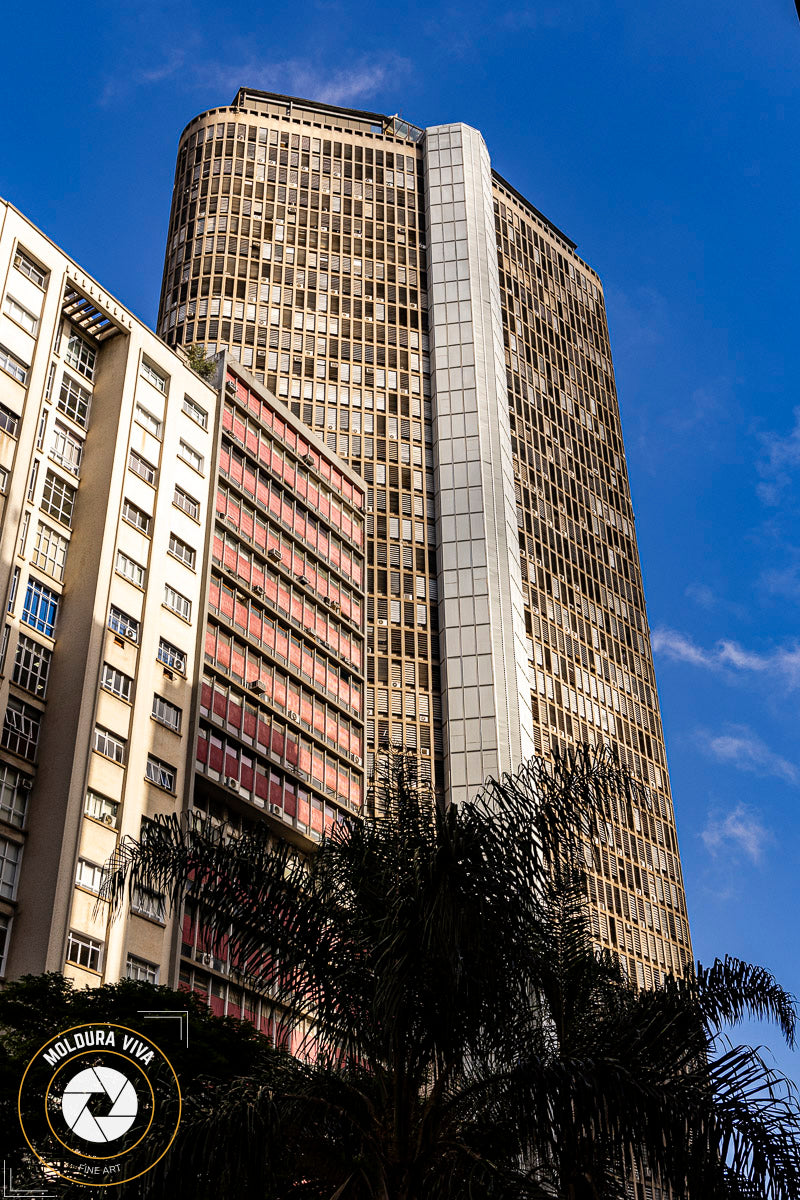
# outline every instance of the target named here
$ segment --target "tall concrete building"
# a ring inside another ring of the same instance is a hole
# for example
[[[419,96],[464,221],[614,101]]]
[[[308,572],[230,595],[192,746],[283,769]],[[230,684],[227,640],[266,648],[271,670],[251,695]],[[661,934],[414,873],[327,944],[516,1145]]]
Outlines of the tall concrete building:
[[[344,815],[361,809],[364,784],[365,495],[361,479],[240,365],[221,356],[213,388],[12,206],[0,201],[0,594],[4,604],[0,651],[0,978],[59,969],[82,985],[132,978],[191,986],[218,1011],[248,1015],[269,1031],[273,1017],[230,983],[231,968],[207,942],[193,910],[167,917],[163,896],[137,891],[117,922],[98,898],[102,867],[125,835],[139,836],[143,819],[197,809],[234,827],[265,820],[277,834],[307,848]]]
[[[207,111],[190,122],[180,139],[157,330],[169,345],[226,349],[365,480],[367,505],[367,768],[386,740],[416,750],[423,771],[455,801],[477,792],[485,776],[513,769],[531,754],[582,742],[611,744],[651,791],[653,806],[609,827],[600,871],[591,881],[596,940],[618,951],[640,984],[650,984],[691,956],[682,880],[601,284],[569,239],[494,171],[481,134],[462,123],[420,129],[400,119],[241,88],[230,106]]]

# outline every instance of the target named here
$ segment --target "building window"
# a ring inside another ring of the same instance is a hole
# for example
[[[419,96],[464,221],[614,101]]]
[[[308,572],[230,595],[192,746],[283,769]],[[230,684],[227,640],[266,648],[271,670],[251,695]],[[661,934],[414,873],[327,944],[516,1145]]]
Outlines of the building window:
[[[101,680],[101,687],[126,702],[130,701],[133,679],[107,663],[104,663]]]
[[[191,600],[187,598],[167,584],[165,587],[165,605],[171,610],[187,621],[191,620],[192,604]]]
[[[46,475],[41,504],[42,509],[61,523],[69,528],[72,520],[77,489],[66,482],[53,472],[48,470]]]
[[[59,581],[63,579],[66,555],[69,543],[67,538],[41,522],[38,525],[36,542],[32,558],[33,564],[46,573]]]
[[[49,455],[74,475],[79,475],[83,449],[83,443],[65,426],[57,421],[55,424],[53,441]]]
[[[13,674],[13,680],[17,685],[41,699],[45,697],[50,665],[52,656],[51,651],[21,633],[19,637]]]
[[[166,726],[176,732],[180,732],[182,717],[182,710],[159,695],[155,694],[153,698],[153,703],[152,714],[153,718]]]
[[[181,438],[179,445],[178,456],[180,458],[198,472],[202,473],[204,462],[203,456],[197,452],[194,448]]]
[[[26,775],[7,764],[0,764],[0,818],[9,824],[18,828],[24,828],[27,813],[28,799],[32,785],[31,777]]]
[[[5,975],[7,956],[10,939],[10,933],[12,921],[11,917],[5,914],[0,914],[0,976]]]
[[[77,867],[76,878],[76,883],[80,886],[85,888],[95,893],[99,893],[102,881],[102,867],[92,863],[85,859],[79,858]]]
[[[93,748],[100,754],[120,764],[124,763],[126,755],[127,740],[101,726],[97,725],[94,731]]]
[[[7,705],[1,739],[4,748],[30,761],[34,760],[38,744],[42,714],[37,710],[10,696]]]
[[[91,396],[90,392],[65,373],[62,378],[61,388],[57,405],[60,410],[83,428],[87,427]]]
[[[139,641],[140,622],[112,604],[110,611],[108,625],[109,629],[135,643]]]
[[[157,472],[154,466],[135,451],[130,449],[129,458],[129,467],[132,472],[137,475],[149,484],[154,485]]]
[[[152,984],[157,984],[159,975],[158,967],[148,962],[133,955],[129,954],[126,961],[126,978],[130,980]]]
[[[12,573],[11,583],[7,608],[8,613],[12,613],[14,608],[18,587],[20,575],[20,568],[15,566]]]
[[[27,381],[29,366],[16,357],[11,351],[0,345],[0,368],[21,384],[25,385]]]
[[[122,517],[130,524],[137,528],[146,535],[149,535],[151,520],[151,516],[126,498],[124,498],[122,508]]]
[[[103,944],[81,933],[70,931],[68,938],[66,957],[66,962],[99,973]]]
[[[161,637],[159,644],[157,655],[158,660],[163,663],[167,667],[185,675],[186,671],[186,653],[174,646],[165,639]]]
[[[176,768],[167,764],[150,753],[147,760],[146,771],[147,780],[166,791],[174,794],[176,790],[176,779],[177,775]]]
[[[167,391],[167,377],[144,359],[141,365],[141,375],[164,395]]]
[[[10,295],[7,295],[5,303],[5,310],[7,315],[30,334],[35,336],[38,326],[38,318]]]
[[[42,268],[24,251],[20,248],[18,248],[14,258],[14,267],[39,287],[44,288],[47,276],[47,272]]]
[[[135,411],[135,418],[138,423],[155,437],[161,440],[162,422],[144,407],[137,403]]]
[[[68,342],[65,357],[67,363],[91,381],[94,379],[97,355],[97,350],[76,333],[71,333]]]
[[[0,431],[4,432],[13,437],[17,436],[20,419],[18,415],[4,405],[0,404]]]
[[[0,494],[5,494],[7,490],[8,479],[9,473],[8,469],[4,467],[0,467]]]
[[[189,396],[185,395],[183,403],[183,410],[205,430],[208,426],[208,412]]]
[[[199,521],[200,506],[199,502],[192,497],[176,484],[173,503],[195,521]]]
[[[58,614],[59,596],[49,588],[33,577],[29,577],[22,615],[22,620],[40,633],[53,637]]]
[[[22,853],[22,845],[0,836],[0,896],[7,900],[14,900],[16,896],[17,885]]]
[[[196,558],[196,551],[181,539],[174,533],[170,533],[169,544],[169,552],[194,571]]]
[[[166,903],[164,894],[155,890],[136,884],[131,897],[131,910],[138,914],[165,924],[166,914]]]
[[[119,803],[94,791],[89,789],[86,796],[84,811],[85,815],[110,827],[116,828],[118,824]]]
[[[146,575],[146,571],[144,567],[130,558],[122,551],[118,549],[116,564],[116,572],[131,582],[138,587],[143,588]]]

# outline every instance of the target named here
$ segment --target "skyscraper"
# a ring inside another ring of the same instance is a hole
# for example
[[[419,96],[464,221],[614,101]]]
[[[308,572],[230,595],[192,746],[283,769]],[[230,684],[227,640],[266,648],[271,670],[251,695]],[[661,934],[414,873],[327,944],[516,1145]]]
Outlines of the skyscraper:
[[[652,806],[608,828],[600,871],[591,881],[596,940],[618,951],[639,983],[648,985],[691,955],[684,895],[601,284],[569,239],[494,171],[481,134],[462,123],[421,129],[399,119],[242,88],[231,105],[201,114],[185,128],[179,145],[158,326],[167,343],[228,350],[362,476],[367,486],[367,770],[385,740],[412,748],[437,785],[456,801],[476,792],[485,776],[512,769],[533,753],[581,742],[608,742],[650,789]]]

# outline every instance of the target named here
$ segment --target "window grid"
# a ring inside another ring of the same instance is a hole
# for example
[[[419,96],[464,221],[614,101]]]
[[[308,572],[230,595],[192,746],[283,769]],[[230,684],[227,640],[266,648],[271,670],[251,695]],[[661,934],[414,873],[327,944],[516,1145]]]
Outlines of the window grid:
[[[86,795],[84,810],[85,815],[110,827],[116,828],[118,824],[119,806],[118,802],[89,789]]]
[[[38,326],[38,318],[9,294],[6,298],[5,310],[8,316],[29,333],[35,336]]]
[[[109,629],[135,643],[139,641],[140,622],[113,604],[110,609],[108,624]]]
[[[166,912],[166,901],[164,893],[139,885],[135,885],[131,899],[131,911],[138,914],[165,924]]]
[[[139,588],[143,588],[145,583],[146,572],[145,568],[127,555],[122,550],[118,550],[116,564],[116,572]]]
[[[148,537],[152,519],[150,515],[126,498],[124,498],[121,515],[124,520],[138,529]]]
[[[66,469],[77,476],[80,472],[83,449],[83,444],[71,431],[57,421],[54,430],[53,441],[50,452],[50,456]]]
[[[146,379],[164,395],[167,391],[167,378],[153,366],[144,359],[141,365],[141,375]]]
[[[95,751],[108,758],[120,764],[124,763],[126,755],[127,740],[100,725],[95,726],[93,746]]]
[[[71,527],[75,501],[76,489],[49,469],[46,474],[41,507],[46,513],[67,527]]]
[[[176,732],[180,731],[182,719],[182,710],[158,694],[154,694],[153,701],[152,714],[153,718],[166,726]]]
[[[12,437],[16,437],[20,421],[20,417],[10,409],[0,403],[0,431],[4,432]]]
[[[176,789],[177,769],[150,754],[147,759],[146,772],[146,779],[166,791],[174,794]]]
[[[13,680],[17,685],[41,699],[45,697],[52,655],[51,651],[25,635],[20,633],[18,642],[13,674]]]
[[[72,333],[69,338],[65,355],[65,361],[89,380],[93,380],[96,364],[97,352],[92,346],[76,333]]]
[[[169,540],[169,552],[193,571],[195,567],[196,557],[196,550],[178,537],[175,533],[171,532]]]
[[[63,375],[57,408],[83,428],[87,427],[91,396],[90,392],[66,374]]]
[[[102,867],[92,863],[88,860],[83,858],[79,858],[77,866],[76,877],[76,884],[96,894],[99,893],[102,880],[103,871]]]
[[[190,396],[186,395],[183,402],[183,410],[205,430],[208,426],[208,413],[195,401]]]
[[[199,521],[200,506],[199,502],[192,497],[176,484],[173,504],[179,508],[196,521]]]
[[[26,819],[31,779],[8,764],[0,763],[0,818],[9,824],[18,828],[24,828]]]
[[[60,582],[63,578],[67,549],[69,544],[68,539],[40,521],[37,531],[37,537],[32,559],[34,565]]]
[[[22,854],[22,845],[0,836],[0,897],[9,900],[15,900],[20,865]]]
[[[33,577],[29,577],[26,592],[22,616],[22,621],[41,633],[53,638],[58,615],[59,595]]]
[[[142,405],[137,403],[135,411],[135,418],[138,423],[155,437],[160,440],[162,431],[162,421],[153,414]]]
[[[157,656],[158,660],[167,667],[185,675],[186,671],[186,654],[163,638],[160,638]]]
[[[204,457],[189,444],[185,440],[181,439],[179,444],[178,457],[180,458],[198,472],[202,473],[204,464]]]
[[[0,914],[0,977],[5,974],[7,956],[10,939],[10,934],[12,922],[12,918],[6,914]]]
[[[27,379],[29,367],[15,356],[11,351],[0,345],[0,368],[23,385],[27,384]]]
[[[36,264],[24,251],[18,249],[14,258],[14,265],[16,269],[39,287],[44,288],[47,276],[47,272]]]
[[[13,697],[9,697],[5,715],[1,741],[4,748],[30,761],[34,760],[38,744],[41,722],[41,713]]]
[[[184,596],[173,588],[168,584],[165,585],[165,606],[187,621],[191,619],[192,604],[191,600]]]
[[[81,933],[70,931],[67,945],[66,958],[67,962],[99,973],[103,944]]]
[[[157,473],[156,468],[134,450],[130,450],[129,455],[129,467],[132,472],[137,475],[149,484],[154,485]]]
[[[133,679],[108,663],[104,663],[101,681],[102,688],[126,702],[130,701]]]
[[[126,962],[126,979],[151,984],[157,984],[158,980],[158,967],[129,953]]]

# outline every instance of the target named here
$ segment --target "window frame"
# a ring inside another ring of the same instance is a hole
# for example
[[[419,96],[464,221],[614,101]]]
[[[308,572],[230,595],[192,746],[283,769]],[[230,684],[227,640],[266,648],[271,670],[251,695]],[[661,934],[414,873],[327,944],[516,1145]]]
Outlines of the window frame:
[[[30,364],[26,364],[4,345],[0,344],[0,369],[24,387],[27,387],[29,373],[30,371]]]
[[[144,405],[137,401],[135,406],[134,415],[135,422],[159,441],[163,440],[163,421],[157,417],[148,409]]]
[[[92,750],[101,756],[122,766],[126,765],[128,750],[128,739],[105,727],[96,723],[93,730],[92,744]],[[109,753],[108,746],[114,747],[115,753]],[[107,748],[101,748],[101,743]]]
[[[180,675],[185,677],[187,672],[187,663],[188,655],[166,639],[160,636],[157,654],[157,661],[161,662],[165,667],[176,672]],[[179,666],[174,657],[176,655],[180,656],[181,665]],[[163,656],[162,654],[162,648],[166,648]]]
[[[139,371],[140,377],[144,379],[152,385],[162,396],[167,396],[169,388],[169,376],[162,373],[160,368],[158,368],[151,362],[145,358],[142,358]]]
[[[150,752],[147,757],[145,779],[158,788],[171,795],[177,795],[177,768],[160,759]],[[171,786],[162,781],[162,771],[166,779],[171,779]],[[151,768],[155,774],[151,773]]]
[[[29,575],[20,620],[25,624],[48,637],[53,638],[58,619],[61,596],[39,580],[34,575]],[[29,603],[32,597],[36,600],[35,607]],[[45,617],[41,615],[43,610],[47,613]]]
[[[183,714],[183,710],[161,695],[154,693],[151,714],[152,719],[169,730],[177,734],[181,733]],[[169,719],[170,714],[174,714],[174,720]]]
[[[32,787],[22,787],[22,779],[27,780],[30,786],[31,777],[10,763],[0,762],[0,819],[13,828],[24,829],[26,825],[28,809],[28,798]],[[6,801],[7,794],[11,799]],[[15,782],[11,782],[13,776]]]
[[[0,898],[13,902],[16,900],[22,859],[24,850],[24,843],[17,842],[0,833]],[[6,863],[13,863],[14,867],[13,875],[9,881],[5,869]],[[16,859],[5,854],[5,847],[14,847],[17,855]],[[5,889],[9,889],[7,894]]]
[[[93,383],[97,364],[98,350],[71,325],[67,334],[67,344],[64,351],[64,360],[68,366],[82,375]],[[86,353],[73,353],[73,344],[77,344]]]
[[[89,971],[94,974],[101,974],[104,947],[104,943],[93,938],[89,935],[76,930],[70,929],[68,933],[67,943],[65,951],[65,963]],[[70,958],[70,948],[73,943],[90,952],[87,956],[90,961],[81,962],[79,957]],[[95,951],[97,956],[95,965],[91,965],[91,956]]]
[[[39,506],[41,511],[66,528],[71,529],[74,515],[77,493],[77,487],[63,479],[55,472],[47,468],[42,494]]]
[[[192,616],[193,602],[168,583],[165,583],[164,599],[163,603],[165,607],[186,622],[191,624]],[[170,601],[170,594],[177,599],[178,603],[174,603]],[[183,611],[180,602],[186,606],[186,611]]]
[[[55,404],[58,410],[85,430],[88,426],[92,397],[92,393],[82,385],[65,370],[62,375],[58,398]],[[74,405],[69,403],[75,401]]]
[[[201,507],[200,501],[197,500],[182,488],[179,484],[175,484],[175,490],[173,500],[173,505],[188,516],[192,520],[199,524]]]
[[[18,244],[15,250],[13,262],[14,268],[41,290],[44,291],[46,287],[46,282],[50,272],[44,268]]]
[[[185,393],[182,407],[182,411],[192,419],[198,426],[204,430],[208,429],[209,414],[202,406],[189,395]],[[202,414],[199,416],[195,414]]]
[[[77,859],[75,882],[75,886],[82,888],[95,895],[99,895],[102,879],[103,867],[81,856]],[[81,878],[81,871],[82,867],[89,868],[89,872],[93,881],[89,882]]]
[[[104,660],[102,665],[100,687],[104,690],[127,703],[131,703],[131,696],[134,679]]]
[[[4,311],[6,316],[32,337],[37,337],[39,325],[39,318],[28,309],[9,292],[5,295]],[[12,307],[20,312],[23,318],[27,318],[30,324],[20,318],[12,311]]]
[[[12,680],[19,687],[41,700],[45,699],[52,657],[52,651],[20,631],[19,632],[14,664],[12,670]],[[39,654],[44,668],[36,673],[32,666],[23,667],[20,660],[21,651],[29,654],[32,659]],[[28,682],[23,682],[23,675],[27,676]],[[29,686],[32,682],[36,682],[36,687]]]
[[[200,475],[204,475],[205,457],[182,437],[179,441],[179,447],[177,453],[177,457],[193,469]]]
[[[130,447],[128,458],[128,469],[137,477],[141,479],[150,486],[155,487],[158,476],[158,468],[134,449]],[[136,469],[140,464],[143,470]]]
[[[189,569],[194,572],[196,571],[197,550],[178,536],[174,531],[170,531],[168,549],[170,555]],[[188,552],[187,554],[181,553],[181,550]]]
[[[133,617],[113,603],[109,606],[109,614],[106,626],[115,634],[124,638],[133,644],[138,645],[141,631],[141,620]],[[118,625],[112,624],[115,614],[125,622],[125,629],[120,629]]]
[[[4,404],[0,403],[0,433],[4,433],[8,436],[17,439],[19,427],[22,418],[13,410],[9,408]]]
[[[127,496],[124,496],[121,511],[121,517],[127,524],[136,529],[145,536],[149,537],[153,518],[151,514],[148,513],[130,500]],[[143,521],[138,518],[143,518]]]
[[[119,811],[121,806],[119,802],[96,791],[92,788],[87,788],[84,803],[83,813],[89,819],[110,828],[118,828],[119,822]],[[102,802],[97,805],[98,812],[90,812],[90,797]],[[110,807],[108,814],[102,812],[103,804],[113,807],[113,812]],[[109,821],[104,820],[106,815],[110,815],[113,819]]]
[[[132,558],[122,549],[118,548],[115,560],[115,573],[141,590],[145,589],[147,573],[147,568]]]

